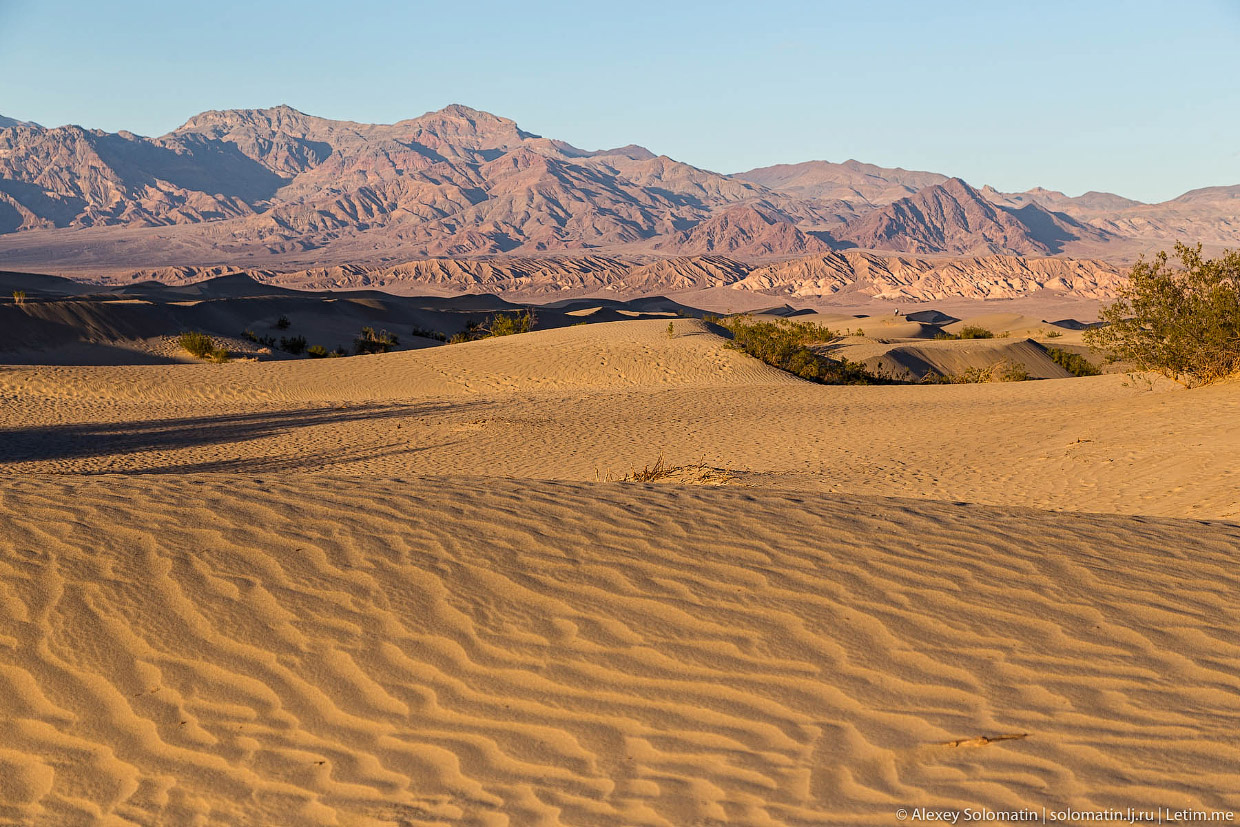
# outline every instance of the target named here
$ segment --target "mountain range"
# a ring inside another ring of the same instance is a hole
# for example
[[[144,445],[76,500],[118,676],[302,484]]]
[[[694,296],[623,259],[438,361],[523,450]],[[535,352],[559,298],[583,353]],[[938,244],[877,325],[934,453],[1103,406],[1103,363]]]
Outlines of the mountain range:
[[[1181,240],[1217,246],[1240,245],[1240,185],[1197,190],[1161,204],[1144,204],[1104,192],[1072,197],[1045,188],[1007,194],[942,174],[820,161],[768,167],[730,175],[707,171],[633,145],[592,152],[524,131],[512,120],[457,105],[387,126],[317,118],[288,107],[204,112],[157,139],[70,126],[51,128],[0,116],[0,266],[82,273],[186,265],[294,270],[352,264],[375,268],[424,259],[601,254],[643,261],[689,256],[720,256],[751,264],[857,249],[929,256],[1084,256],[1122,262]]]

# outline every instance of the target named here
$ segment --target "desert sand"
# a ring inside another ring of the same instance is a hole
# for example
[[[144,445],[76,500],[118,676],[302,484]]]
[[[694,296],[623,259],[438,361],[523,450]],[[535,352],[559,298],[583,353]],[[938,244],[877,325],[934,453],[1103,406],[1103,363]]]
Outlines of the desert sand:
[[[0,683],[0,821],[25,824],[648,825],[893,825],[897,808],[1050,809],[1154,808],[1240,809],[1240,620],[1234,612],[1240,533],[1240,384],[1194,390],[1127,374],[986,385],[827,387],[805,383],[731,350],[698,320],[624,320],[420,350],[344,359],[188,365],[0,367]],[[618,479],[659,460],[691,468],[657,484]]]

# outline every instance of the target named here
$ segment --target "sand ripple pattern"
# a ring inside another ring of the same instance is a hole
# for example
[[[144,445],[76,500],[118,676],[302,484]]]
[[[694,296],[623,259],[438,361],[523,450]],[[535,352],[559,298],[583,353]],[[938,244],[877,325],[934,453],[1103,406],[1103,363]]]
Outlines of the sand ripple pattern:
[[[472,480],[204,477],[36,477],[4,481],[0,500],[0,822],[29,824],[656,825],[891,824],[897,806],[1236,806],[1240,780],[1239,526],[771,491],[659,489],[636,485]]]

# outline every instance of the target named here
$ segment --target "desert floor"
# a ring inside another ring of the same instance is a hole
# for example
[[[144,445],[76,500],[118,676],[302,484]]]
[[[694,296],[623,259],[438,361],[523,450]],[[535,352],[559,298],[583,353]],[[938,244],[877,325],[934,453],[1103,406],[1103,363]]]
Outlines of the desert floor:
[[[985,810],[1143,808],[1240,809],[1240,383],[1193,390],[1125,375],[988,385],[825,387],[804,383],[733,351],[698,322],[654,320],[570,327],[440,348],[345,359],[194,365],[0,368],[0,824],[642,825],[895,824],[899,807]],[[660,459],[683,469],[657,485],[617,479]]]

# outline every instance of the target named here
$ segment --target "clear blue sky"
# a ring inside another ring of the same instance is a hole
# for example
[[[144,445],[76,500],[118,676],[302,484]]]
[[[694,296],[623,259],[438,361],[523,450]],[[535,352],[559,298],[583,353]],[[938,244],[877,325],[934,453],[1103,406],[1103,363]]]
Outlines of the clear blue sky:
[[[1094,189],[1157,201],[1200,186],[1240,183],[1240,0],[858,0],[847,2],[625,0],[617,3],[459,0],[444,2],[290,2],[266,0],[191,2],[0,0],[0,113],[53,126],[67,123],[158,136],[202,110],[289,104],[313,115],[388,123],[457,102],[513,118],[527,130],[592,149],[635,142],[695,165],[723,172],[812,159],[863,161],[944,172],[1009,191],[1042,185],[1075,194]]]

